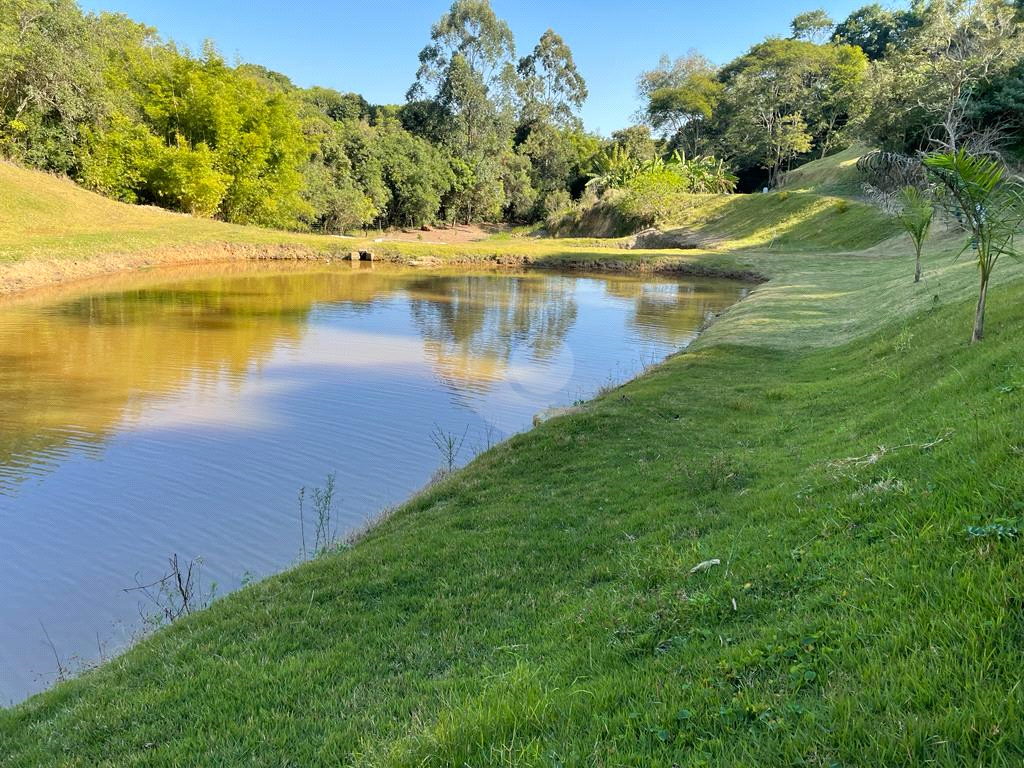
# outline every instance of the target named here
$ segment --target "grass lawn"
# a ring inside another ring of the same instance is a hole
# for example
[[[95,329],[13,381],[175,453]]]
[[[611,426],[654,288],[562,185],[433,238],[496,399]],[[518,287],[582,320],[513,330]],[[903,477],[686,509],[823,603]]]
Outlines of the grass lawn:
[[[953,261],[960,239],[940,233],[929,246],[923,283],[914,286],[912,249],[866,211],[808,199],[810,212],[794,226],[829,216],[786,247],[743,238],[765,227],[741,212],[718,222],[737,239],[717,252],[675,254],[696,267],[752,269],[772,279],[721,317],[692,349],[568,416],[554,419],[481,455],[471,465],[408,503],[358,544],[242,590],[157,634],[107,665],[0,714],[0,766],[741,766],[1016,766],[1024,763],[1024,581],[1021,534],[1024,529],[1024,268],[1001,263],[990,296],[986,340],[970,346],[975,273],[969,259]],[[765,195],[728,206],[789,206],[795,195]],[[542,263],[580,257],[564,244],[547,244]],[[667,257],[593,248],[625,264]],[[480,254],[505,244],[484,242],[465,249]]]

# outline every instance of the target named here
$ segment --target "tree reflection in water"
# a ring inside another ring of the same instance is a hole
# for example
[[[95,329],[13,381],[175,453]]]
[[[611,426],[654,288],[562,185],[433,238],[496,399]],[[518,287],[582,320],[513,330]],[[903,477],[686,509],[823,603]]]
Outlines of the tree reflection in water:
[[[546,276],[493,276],[456,278],[431,276],[415,282],[408,290],[412,316],[440,376],[446,380],[479,391],[505,379],[514,353],[520,350],[526,351],[531,361],[544,361],[553,357],[576,320],[578,309],[574,297],[574,279]]]

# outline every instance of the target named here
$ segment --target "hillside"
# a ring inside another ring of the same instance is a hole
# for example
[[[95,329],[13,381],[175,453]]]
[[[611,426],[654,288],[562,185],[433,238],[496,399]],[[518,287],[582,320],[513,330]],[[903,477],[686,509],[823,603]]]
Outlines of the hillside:
[[[402,507],[358,544],[249,587],[155,635],[101,668],[0,714],[1,766],[356,765],[369,766],[556,765],[1015,765],[1024,760],[1024,689],[1019,659],[1024,643],[1024,596],[1020,594],[1024,485],[1024,374],[1019,353],[1024,324],[1024,267],[1001,263],[990,295],[988,337],[969,346],[975,272],[968,258],[954,262],[962,237],[940,232],[928,245],[923,283],[913,284],[911,251],[878,214],[795,193],[714,201],[717,249],[657,254],[562,242],[484,241],[455,252],[418,244],[394,245],[407,255],[462,258],[532,249],[542,264],[607,260],[618,268],[752,269],[771,279],[718,319],[693,348],[588,405],[498,446]],[[807,209],[826,217],[805,232],[785,222]],[[698,227],[693,211],[680,212],[679,221]]]
[[[856,166],[858,159],[869,150],[859,145],[853,146],[824,158],[806,164],[786,173],[781,186],[784,190],[800,192],[813,192],[818,194],[856,197],[861,194],[861,178]]]
[[[313,238],[289,235],[253,227],[231,225],[156,208],[119,203],[81,188],[68,179],[0,162],[0,198],[4,203],[0,211],[0,262],[33,257],[72,258],[90,255],[101,249],[117,249],[125,253],[179,246],[221,242],[253,243],[308,242]]]

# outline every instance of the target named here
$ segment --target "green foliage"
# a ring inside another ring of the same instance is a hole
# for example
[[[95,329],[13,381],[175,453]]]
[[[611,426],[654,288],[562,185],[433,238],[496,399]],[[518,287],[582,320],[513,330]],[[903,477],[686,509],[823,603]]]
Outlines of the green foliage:
[[[814,43],[821,43],[828,39],[835,27],[835,23],[825,10],[821,8],[802,13],[796,16],[791,23],[792,34],[794,39],[808,41]]]
[[[509,154],[504,156],[501,171],[501,179],[503,187],[503,196],[505,208],[503,218],[511,222],[528,222],[534,219],[539,195],[531,180],[531,163],[528,157],[518,154]]]
[[[133,203],[158,203],[151,187],[151,175],[159,165],[165,152],[165,144],[145,126],[117,112],[111,119],[105,131],[89,131],[86,137],[86,145],[81,154],[80,180],[87,187],[124,202]]]
[[[723,69],[722,76],[727,86],[721,116],[724,125],[722,139],[740,164],[757,164],[768,171],[771,187],[793,160],[816,149],[823,157],[840,139],[843,127],[850,122],[860,107],[859,89],[867,70],[867,59],[859,49],[840,45],[817,45],[806,41],[771,39],[753,47],[750,51]]]
[[[967,526],[966,531],[967,535],[973,539],[993,539],[999,541],[1015,541],[1021,536],[1020,521],[1016,520],[1003,520],[1003,521],[974,526]]]
[[[671,218],[680,207],[682,198],[690,193],[687,180],[676,168],[661,167],[639,172],[629,180],[625,186],[626,193],[619,203],[620,208],[630,220],[640,227],[645,227],[664,223]]]
[[[390,191],[390,199],[388,211],[389,221],[394,224],[416,227],[429,223],[436,217],[444,195],[450,191],[457,177],[451,165],[439,150],[428,142],[397,128],[383,131],[378,137],[383,177]]]
[[[578,111],[586,100],[588,93],[584,79],[577,69],[570,49],[559,35],[549,28],[530,54],[519,60],[517,67],[519,78],[520,120],[524,123],[553,123],[561,126],[579,129],[580,125]]]
[[[221,206],[233,180],[229,175],[217,170],[218,158],[208,145],[203,144],[193,147],[184,144],[165,148],[157,162],[149,168],[148,185],[156,201],[163,206],[201,216],[210,216]]]
[[[699,156],[690,160],[677,150],[666,160],[656,158],[645,163],[639,163],[625,152],[620,145],[614,145],[598,156],[590,184],[598,190],[627,189],[634,202],[627,205],[638,205],[637,215],[641,209],[651,214],[659,205],[656,200],[664,198],[668,206],[668,198],[675,194],[727,194],[734,191],[737,179],[728,169],[723,161],[711,157]],[[638,220],[647,221],[650,215],[638,215]]]
[[[980,276],[980,289],[971,342],[981,341],[984,334],[984,318],[989,280],[999,257],[1003,255],[1019,256],[1014,247],[1014,240],[1024,220],[1024,186],[1010,177],[1002,165],[990,157],[972,155],[963,149],[955,152],[933,153],[924,158],[924,164],[940,183],[960,221],[971,235],[971,239],[963,249],[974,248]]]
[[[613,189],[621,189],[640,172],[643,164],[626,149],[623,145],[616,143],[607,148],[594,158],[589,184],[600,190]]]
[[[452,126],[446,133],[450,136],[450,147],[457,156],[464,159],[474,153],[500,146],[507,137],[508,127],[501,118],[501,103],[509,97],[510,77],[515,72],[512,63],[515,48],[513,36],[507,23],[497,18],[487,0],[455,0],[450,8],[432,28],[430,42],[419,54],[420,65],[416,80],[406,96],[410,102],[428,96],[450,119]]]
[[[914,186],[907,186],[900,191],[899,200],[900,208],[896,215],[897,220],[913,241],[916,255],[915,282],[919,282],[921,277],[921,260],[923,245],[931,226],[934,214],[933,202],[927,193]]]
[[[1002,0],[978,0],[977,2],[951,4],[932,2],[923,10],[920,26],[912,31],[905,42],[875,67],[865,96],[869,107],[862,130],[869,142],[883,148],[906,153],[936,147],[951,151],[968,145],[975,128],[970,118],[979,111],[975,103],[985,84],[1007,76],[1024,58],[1024,39],[1014,6]]]
[[[702,143],[725,87],[719,80],[715,69],[707,59],[695,50],[673,61],[664,55],[656,69],[643,73],[638,80],[637,86],[640,97],[646,101],[645,118],[654,130],[677,141],[688,153],[697,154],[703,149]]]
[[[905,45],[913,29],[921,24],[921,18],[917,11],[921,6],[917,3],[911,10],[901,11],[887,9],[876,3],[857,9],[835,27],[833,41],[843,44],[859,47],[872,62],[882,59],[892,50],[897,50]]]
[[[5,0],[0,6],[0,152],[41,168],[65,173],[72,172],[76,165],[76,148],[84,131],[95,125],[102,117],[105,105],[102,95],[103,54],[97,34],[98,20],[85,18],[73,0]]]

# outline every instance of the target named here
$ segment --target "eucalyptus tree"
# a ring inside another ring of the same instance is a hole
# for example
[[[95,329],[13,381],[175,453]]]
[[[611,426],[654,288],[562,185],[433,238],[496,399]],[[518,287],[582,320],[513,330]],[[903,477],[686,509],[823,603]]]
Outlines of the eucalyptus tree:
[[[517,65],[519,80],[517,87],[520,104],[520,122],[529,124],[552,123],[566,128],[579,129],[581,124],[578,114],[588,95],[586,83],[576,67],[571,50],[560,35],[549,28],[541,37],[538,43],[528,55],[520,59]]]
[[[502,121],[502,109],[508,106],[515,74],[512,62],[515,51],[513,35],[507,23],[497,18],[487,0],[455,0],[451,7],[431,29],[431,40],[419,54],[420,64],[415,82],[407,92],[407,101],[412,102],[422,99],[433,101],[447,113],[453,121],[451,143],[458,157],[466,157],[491,145],[509,131],[509,126]]]
[[[430,41],[420,53],[417,77],[407,94],[408,102],[427,101],[433,104],[433,115],[444,115],[446,126],[441,131],[441,141],[454,158],[451,166],[456,178],[444,203],[451,219],[471,220],[500,208],[503,202],[502,155],[511,150],[513,123],[512,105],[516,75],[513,59],[515,52],[513,35],[507,23],[497,17],[487,0],[457,0],[432,28]]]
[[[984,334],[984,318],[989,280],[1001,255],[1019,256],[1014,247],[1014,239],[1024,220],[1024,186],[1010,176],[1004,167],[991,157],[973,155],[961,149],[953,152],[933,153],[924,158],[924,164],[940,183],[956,214],[971,236],[963,251],[973,248],[979,269],[980,285],[972,334],[972,343],[980,341]]]

